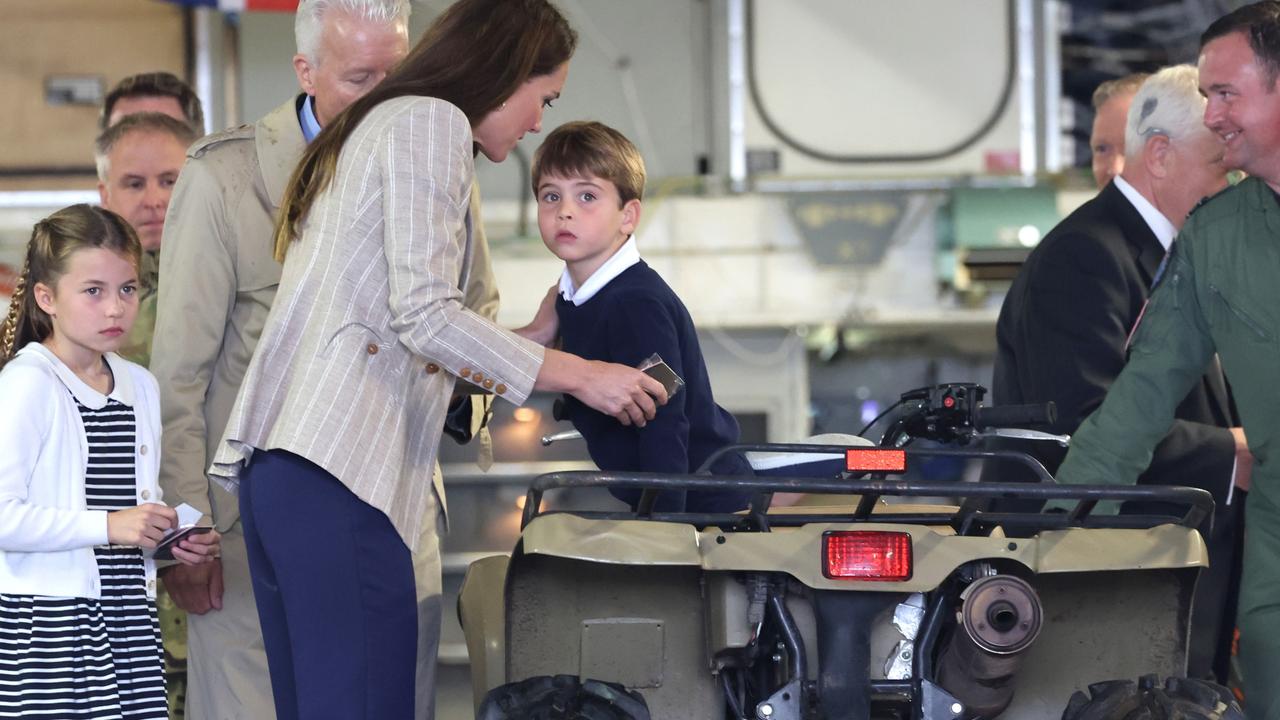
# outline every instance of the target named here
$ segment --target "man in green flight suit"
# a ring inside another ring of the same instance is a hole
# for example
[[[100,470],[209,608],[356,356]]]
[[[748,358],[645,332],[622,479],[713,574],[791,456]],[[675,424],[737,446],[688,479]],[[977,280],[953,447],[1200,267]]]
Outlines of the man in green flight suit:
[[[1251,177],[1206,201],[1188,219],[1176,241],[1163,276],[1135,332],[1128,363],[1111,388],[1103,404],[1079,429],[1057,477],[1061,483],[1132,483],[1150,461],[1154,447],[1172,423],[1175,408],[1217,352],[1233,387],[1254,462],[1247,510],[1243,574],[1239,604],[1240,654],[1245,685],[1246,713],[1250,720],[1280,720],[1280,527],[1280,457],[1273,463],[1269,454],[1280,451],[1280,201],[1280,23],[1280,2],[1270,0],[1245,6],[1215,21],[1201,37],[1200,88],[1208,99],[1204,123],[1224,141],[1226,166],[1245,170]]]

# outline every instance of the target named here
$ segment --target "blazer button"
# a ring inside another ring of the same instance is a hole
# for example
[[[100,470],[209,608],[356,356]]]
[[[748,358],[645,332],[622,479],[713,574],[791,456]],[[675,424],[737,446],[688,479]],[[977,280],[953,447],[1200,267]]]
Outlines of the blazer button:
[[[460,370],[459,374],[463,379],[469,378],[472,372],[470,368],[465,367]]]
[[[505,393],[508,387],[504,384],[498,383],[494,389],[494,393],[501,395]]]
[[[488,378],[483,381],[482,386],[486,389],[490,389],[494,387],[494,382],[492,378]]]
[[[366,348],[368,355],[375,355],[378,353],[379,349],[378,345],[374,343],[369,343]]]
[[[433,363],[427,363],[425,366],[425,371],[429,374],[434,374],[439,372],[440,368],[437,364]]]

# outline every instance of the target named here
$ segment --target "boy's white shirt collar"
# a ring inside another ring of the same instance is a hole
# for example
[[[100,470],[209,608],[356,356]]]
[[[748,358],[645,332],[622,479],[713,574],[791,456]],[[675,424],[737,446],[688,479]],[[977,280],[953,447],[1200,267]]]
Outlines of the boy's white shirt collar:
[[[581,288],[576,288],[567,267],[562,273],[559,285],[560,295],[567,301],[579,306],[585,303],[625,270],[641,261],[635,236],[633,235],[584,282]]]
[[[97,410],[105,407],[109,398],[117,400],[130,407],[134,406],[134,394],[131,375],[127,369],[125,360],[114,353],[103,354],[113,375],[113,388],[111,393],[104,395],[85,383],[50,350],[40,342],[30,342],[16,354],[20,355],[33,354],[41,357],[50,363],[57,375],[80,403],[90,409]]]

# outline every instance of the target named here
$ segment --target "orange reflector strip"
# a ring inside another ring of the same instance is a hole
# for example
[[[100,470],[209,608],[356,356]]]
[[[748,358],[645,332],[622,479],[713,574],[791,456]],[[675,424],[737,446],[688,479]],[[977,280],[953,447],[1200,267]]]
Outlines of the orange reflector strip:
[[[910,533],[901,532],[865,531],[830,531],[823,535],[823,572],[825,577],[832,579],[850,579],[880,581],[905,581],[912,577],[912,545]]]
[[[905,450],[895,449],[869,448],[848,448],[846,452],[846,465],[848,471],[864,472],[906,472],[906,457]]]

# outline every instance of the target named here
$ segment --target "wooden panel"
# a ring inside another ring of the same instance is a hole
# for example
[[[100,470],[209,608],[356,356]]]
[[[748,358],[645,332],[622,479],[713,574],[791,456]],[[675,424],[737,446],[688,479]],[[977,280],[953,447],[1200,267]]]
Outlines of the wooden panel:
[[[5,0],[5,20],[0,25],[0,96],[6,100],[5,119],[0,125],[0,170],[19,168],[92,168],[92,142],[97,133],[98,106],[45,104],[44,82],[48,75],[89,75],[103,78],[104,92],[121,79],[137,72],[164,70],[184,76],[184,41],[181,9],[174,5],[152,0]]]

